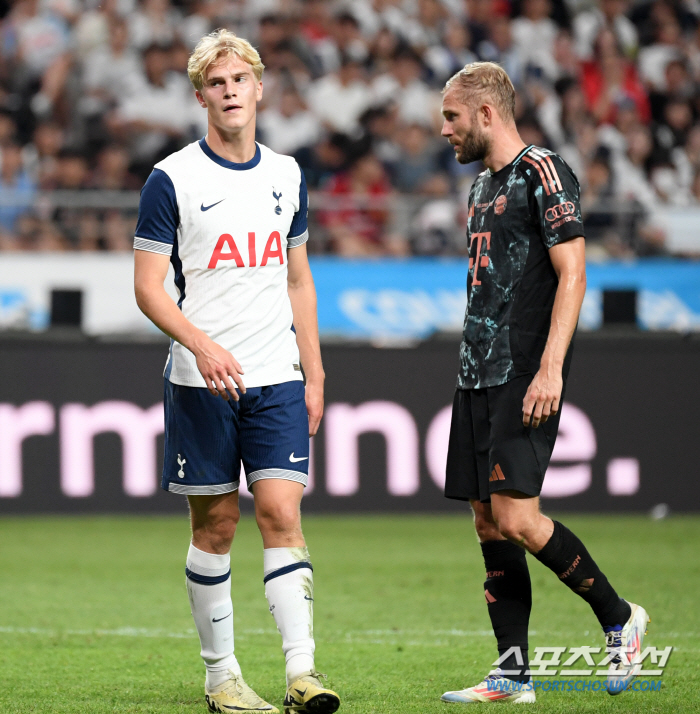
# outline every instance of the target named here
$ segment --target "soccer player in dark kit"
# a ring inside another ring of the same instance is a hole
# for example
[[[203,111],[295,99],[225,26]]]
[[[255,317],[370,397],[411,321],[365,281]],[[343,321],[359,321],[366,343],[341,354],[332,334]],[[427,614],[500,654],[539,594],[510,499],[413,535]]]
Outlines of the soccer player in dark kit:
[[[584,231],[579,202],[580,187],[574,173],[560,157],[544,148],[524,145],[515,126],[515,90],[506,72],[495,63],[479,62],[468,65],[448,81],[443,94],[443,130],[461,164],[482,160],[487,169],[473,182],[468,201],[469,271],[467,281],[468,297],[460,355],[460,371],[454,400],[447,464],[445,496],[470,502],[486,568],[485,597],[499,651],[500,666],[477,685],[443,694],[443,701],[469,703],[493,701],[535,702],[535,695],[528,672],[528,625],[532,601],[530,577],[525,552],[529,552],[575,593],[589,603],[604,632],[611,659],[606,684],[609,694],[624,692],[641,666],[632,664],[640,652],[649,617],[643,608],[620,598],[578,537],[562,524],[540,513],[539,496],[557,434],[560,410],[571,358],[573,337],[585,291]]]

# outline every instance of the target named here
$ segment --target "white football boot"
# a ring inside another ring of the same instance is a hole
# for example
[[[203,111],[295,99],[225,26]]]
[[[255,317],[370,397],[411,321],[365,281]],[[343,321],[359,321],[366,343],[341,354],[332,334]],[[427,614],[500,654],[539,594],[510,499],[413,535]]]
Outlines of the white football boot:
[[[642,652],[643,641],[650,619],[647,613],[642,607],[629,602],[631,609],[631,615],[624,627],[604,628],[606,645],[610,652],[611,658],[606,681],[606,689],[610,695],[618,695],[627,689],[634,678],[642,668],[642,664],[639,660]],[[615,650],[619,651],[615,655]]]
[[[532,679],[524,683],[515,682],[503,676],[501,668],[497,668],[489,673],[482,682],[475,686],[461,690],[447,692],[441,696],[441,701],[466,704],[492,702],[505,702],[517,704],[534,703],[536,699]]]

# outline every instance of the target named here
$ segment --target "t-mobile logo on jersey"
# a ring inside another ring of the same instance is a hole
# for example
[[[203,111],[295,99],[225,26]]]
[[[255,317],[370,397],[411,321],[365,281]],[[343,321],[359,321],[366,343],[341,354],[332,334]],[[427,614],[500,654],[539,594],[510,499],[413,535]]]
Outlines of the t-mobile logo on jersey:
[[[477,242],[476,258],[470,258],[469,265],[470,269],[474,268],[474,272],[472,285],[481,285],[481,282],[478,278],[478,267],[488,267],[490,260],[488,256],[482,255],[483,240],[486,240],[486,250],[490,250],[490,244],[491,232],[485,232],[483,233],[475,233],[471,234],[470,245],[470,250],[475,238]]]

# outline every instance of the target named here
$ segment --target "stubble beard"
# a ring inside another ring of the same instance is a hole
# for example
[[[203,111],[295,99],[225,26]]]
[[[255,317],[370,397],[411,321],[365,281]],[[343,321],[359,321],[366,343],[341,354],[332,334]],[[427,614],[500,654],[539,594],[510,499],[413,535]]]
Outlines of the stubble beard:
[[[468,164],[477,161],[482,161],[491,152],[491,141],[485,134],[478,129],[476,129],[466,135],[457,155],[457,161],[461,164]]]

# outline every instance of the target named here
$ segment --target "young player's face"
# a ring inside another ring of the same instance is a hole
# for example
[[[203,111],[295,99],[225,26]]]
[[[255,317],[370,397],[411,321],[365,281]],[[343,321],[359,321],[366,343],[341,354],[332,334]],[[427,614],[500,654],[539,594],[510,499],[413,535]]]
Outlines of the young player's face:
[[[262,82],[257,80],[250,65],[234,55],[226,58],[219,63],[210,66],[206,73],[203,87],[195,93],[201,106],[207,108],[210,123],[224,133],[236,133],[251,124],[255,118],[257,103],[262,97]]]
[[[442,112],[444,119],[441,133],[454,147],[456,160],[460,163],[465,164],[484,159],[490,152],[491,148],[491,141],[489,137],[479,124],[477,112],[471,107],[466,105],[458,100],[454,91],[449,91],[443,96]]]

